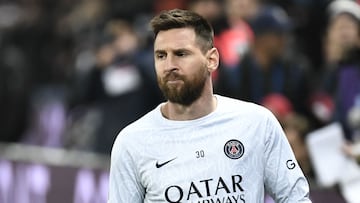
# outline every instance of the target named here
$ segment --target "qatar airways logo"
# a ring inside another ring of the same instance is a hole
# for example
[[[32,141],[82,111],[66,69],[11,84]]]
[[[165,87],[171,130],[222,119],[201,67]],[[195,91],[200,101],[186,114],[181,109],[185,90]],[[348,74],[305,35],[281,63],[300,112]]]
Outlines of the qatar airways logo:
[[[188,186],[184,187],[177,185],[173,185],[166,188],[164,196],[167,202],[172,203],[177,203],[188,202],[192,199],[192,203],[245,203],[245,199],[244,189],[241,185],[242,179],[242,175],[231,175],[231,181],[226,181],[221,177],[214,179],[208,179],[190,182]],[[193,200],[196,199],[196,201]]]

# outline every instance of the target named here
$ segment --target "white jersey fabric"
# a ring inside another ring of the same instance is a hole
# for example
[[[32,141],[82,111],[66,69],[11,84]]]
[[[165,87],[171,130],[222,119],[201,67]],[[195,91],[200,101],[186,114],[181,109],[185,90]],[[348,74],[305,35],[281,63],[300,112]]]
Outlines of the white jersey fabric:
[[[255,104],[216,95],[218,103],[215,111],[201,118],[187,121],[179,121],[169,120],[163,117],[160,110],[162,104],[138,120],[122,130],[115,141],[112,151],[110,174],[109,203],[159,203],[164,202],[217,203],[263,203],[265,193],[270,194],[276,202],[309,202],[309,186],[296,160],[284,133],[276,118],[267,109]]]

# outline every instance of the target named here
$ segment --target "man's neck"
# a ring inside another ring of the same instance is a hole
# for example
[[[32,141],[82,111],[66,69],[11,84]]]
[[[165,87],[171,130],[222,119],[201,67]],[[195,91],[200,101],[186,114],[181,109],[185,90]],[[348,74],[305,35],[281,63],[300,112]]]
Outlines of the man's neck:
[[[181,121],[188,120],[192,120],[200,118],[209,114],[215,110],[217,105],[217,100],[213,93],[211,92],[212,93],[203,95],[191,104],[187,106],[176,103],[171,102],[169,101],[165,103],[166,104],[162,106],[161,111],[164,117],[165,117],[170,120],[176,120]]]

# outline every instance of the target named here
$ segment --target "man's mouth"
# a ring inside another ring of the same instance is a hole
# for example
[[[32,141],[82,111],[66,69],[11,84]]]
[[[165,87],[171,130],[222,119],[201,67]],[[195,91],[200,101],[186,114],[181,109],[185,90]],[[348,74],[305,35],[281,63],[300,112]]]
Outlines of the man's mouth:
[[[178,83],[183,81],[182,77],[179,75],[175,73],[172,73],[168,74],[165,78],[165,82],[169,84]]]

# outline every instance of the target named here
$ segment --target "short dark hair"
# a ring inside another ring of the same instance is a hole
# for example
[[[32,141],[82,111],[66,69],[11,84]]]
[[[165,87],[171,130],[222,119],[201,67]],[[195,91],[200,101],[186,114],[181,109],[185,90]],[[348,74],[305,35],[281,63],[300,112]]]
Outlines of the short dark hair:
[[[194,12],[188,10],[174,9],[173,10],[163,11],[158,15],[153,18],[150,22],[151,27],[155,38],[160,31],[164,31],[177,28],[193,28],[195,32],[197,38],[199,42],[200,47],[204,52],[212,48],[214,43],[213,41],[214,35],[213,29],[211,25],[205,18]]]

